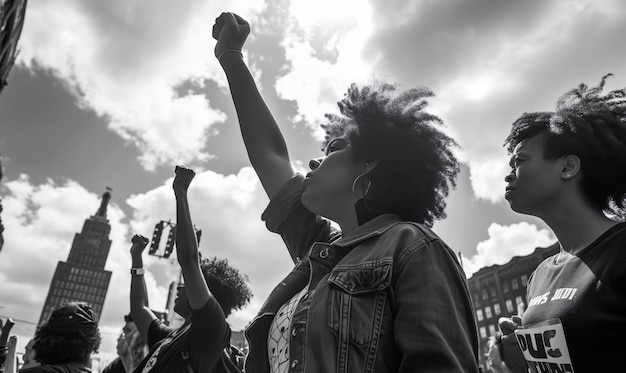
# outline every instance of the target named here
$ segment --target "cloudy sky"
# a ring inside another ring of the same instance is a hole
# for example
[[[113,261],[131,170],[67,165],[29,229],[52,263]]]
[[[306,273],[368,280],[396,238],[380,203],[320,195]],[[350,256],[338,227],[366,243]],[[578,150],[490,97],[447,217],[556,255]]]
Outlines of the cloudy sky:
[[[174,165],[184,163],[199,171],[190,193],[194,223],[203,230],[202,254],[225,257],[249,276],[255,296],[250,306],[229,318],[235,331],[247,325],[275,284],[292,268],[280,239],[267,232],[259,216],[268,202],[247,160],[225,78],[213,55],[212,23],[222,11],[235,11],[251,22],[252,32],[244,54],[263,94],[285,133],[295,166],[306,165],[310,158],[319,156],[320,125],[324,112],[335,112],[335,104],[351,82],[364,83],[376,78],[396,82],[407,88],[424,84],[437,93],[429,110],[441,116],[462,147],[463,169],[456,189],[448,199],[447,218],[433,228],[455,251],[462,252],[468,276],[484,265],[500,264],[556,240],[541,221],[512,213],[502,197],[508,157],[501,145],[511,124],[523,111],[550,110],[560,94],[582,82],[596,84],[604,73],[615,73],[606,86],[610,89],[626,86],[626,48],[622,47],[626,28],[626,3],[619,0],[527,1],[477,0],[402,1],[306,0],[166,1],[111,0],[107,1],[60,0],[29,2],[19,58],[0,97],[0,144],[5,176],[1,188],[6,241],[0,257],[0,315],[19,319],[16,329],[22,348],[35,329],[28,321],[37,322],[57,261],[66,260],[74,234],[80,230],[84,219],[96,212],[105,185],[114,188],[109,214],[113,242],[106,268],[114,272],[102,315],[103,353],[112,354],[128,303],[129,240],[133,233],[150,234],[157,220],[175,218],[171,185]],[[176,263],[149,258],[146,262],[152,307],[164,308],[166,286],[177,274]]]

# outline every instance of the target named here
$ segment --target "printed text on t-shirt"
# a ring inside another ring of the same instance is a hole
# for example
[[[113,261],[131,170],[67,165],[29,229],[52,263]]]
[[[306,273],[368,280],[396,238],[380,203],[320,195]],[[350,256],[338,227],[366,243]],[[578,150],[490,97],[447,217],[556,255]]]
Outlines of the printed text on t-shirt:
[[[553,291],[549,291],[543,294],[532,298],[529,302],[528,307],[536,306],[547,303],[548,301],[565,300],[573,300],[578,289],[576,288],[560,288]]]

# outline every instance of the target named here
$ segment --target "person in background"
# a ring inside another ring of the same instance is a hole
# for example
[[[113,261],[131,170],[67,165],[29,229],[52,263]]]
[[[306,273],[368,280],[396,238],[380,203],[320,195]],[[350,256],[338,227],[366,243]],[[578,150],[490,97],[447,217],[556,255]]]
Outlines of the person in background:
[[[352,85],[339,105],[340,115],[327,115],[324,156],[310,161],[311,172],[305,176],[295,173],[280,129],[258,90],[243,58],[242,49],[250,31],[249,23],[234,13],[223,13],[214,21],[213,36],[216,40],[215,55],[226,73],[244,142],[251,162],[271,202],[262,216],[269,230],[281,235],[296,267],[273,291],[246,332],[250,347],[245,372],[477,372],[478,342],[473,308],[464,273],[454,252],[429,228],[435,220],[445,217],[445,199],[459,172],[459,164],[453,153],[456,143],[439,129],[441,119],[422,110],[433,93],[424,87],[402,91],[394,84],[376,83],[362,87]],[[335,221],[342,230],[335,230],[327,220]]]
[[[603,77],[599,85],[591,88],[584,84],[564,94],[557,102],[555,112],[527,112],[514,122],[505,144],[511,156],[505,196],[513,211],[541,218],[557,236],[561,249],[559,253],[543,261],[530,277],[527,288],[527,307],[522,316],[500,319],[507,365],[517,372],[555,370],[580,373],[624,371],[624,353],[626,349],[626,272],[626,223],[622,222],[626,205],[626,88],[602,94],[607,76]]]
[[[32,347],[34,343],[34,338],[31,338],[25,347],[25,351],[23,357],[23,362],[22,369],[34,367],[41,365],[36,361],[35,357],[36,355]]]
[[[117,342],[117,346],[116,346],[118,357],[115,359],[105,367],[102,373],[119,373],[132,372],[136,366],[138,366],[145,357],[147,353],[147,345],[143,340],[132,318],[132,315],[129,314],[124,316],[125,324]]]
[[[195,175],[194,170],[176,166],[173,187],[176,199],[177,214],[176,235],[176,247],[177,259],[181,267],[184,284],[179,287],[173,310],[185,319],[185,323],[178,329],[173,329],[163,325],[149,308],[145,282],[143,278],[143,268],[142,253],[148,242],[147,238],[137,235],[133,237],[131,251],[132,260],[131,301],[131,314],[141,335],[147,340],[151,349],[148,355],[135,369],[135,373],[160,372],[165,373],[176,372],[195,373],[226,372],[241,372],[243,356],[237,349],[230,345],[231,330],[225,319],[234,310],[239,309],[250,301],[251,293],[247,285],[247,278],[237,270],[229,266],[227,260],[209,259],[200,259],[195,231],[192,224],[187,193],[189,186]]]
[[[35,352],[35,358],[41,365],[34,367],[20,369],[19,373],[91,373],[91,355],[98,352],[101,341],[101,337],[94,312],[88,304],[80,302],[71,302],[62,305],[55,309],[47,322],[37,329],[32,347]]]

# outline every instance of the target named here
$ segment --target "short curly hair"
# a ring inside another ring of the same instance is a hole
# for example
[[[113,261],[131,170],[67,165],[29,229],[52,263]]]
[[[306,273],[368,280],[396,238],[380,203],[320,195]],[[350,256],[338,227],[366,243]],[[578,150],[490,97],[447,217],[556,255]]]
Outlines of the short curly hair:
[[[402,219],[432,226],[434,220],[445,218],[445,199],[451,188],[456,187],[456,178],[460,170],[459,162],[454,154],[454,150],[459,145],[436,126],[443,126],[443,121],[438,117],[423,110],[428,104],[427,99],[435,95],[428,88],[422,87],[400,91],[397,84],[393,84],[376,81],[360,88],[356,84],[352,84],[338,105],[340,114],[326,114],[327,122],[322,127],[326,133],[323,150],[331,140],[338,137],[345,137],[354,151],[355,156],[358,160],[379,162],[371,173],[372,179],[371,189],[374,201],[380,209],[399,215]]]
[[[240,273],[240,271],[230,266],[227,259],[220,259],[213,257],[211,258],[200,258],[200,265],[204,278],[210,291],[222,308],[225,315],[228,316],[232,311],[240,309],[251,301],[252,293],[248,285],[248,277],[244,274]]]
[[[537,136],[542,136],[545,159],[554,159],[568,155],[575,155],[580,158],[582,175],[581,188],[588,202],[610,215],[623,220],[626,215],[626,89],[614,90],[602,96],[606,79],[613,74],[604,75],[597,86],[590,88],[582,82],[578,87],[567,92],[558,99],[555,112],[537,112],[525,113],[513,123],[511,131],[504,144],[510,154],[522,140]]]
[[[89,361],[91,354],[98,352],[102,340],[99,329],[97,325],[87,325],[68,329],[61,331],[57,328],[49,327],[47,323],[37,329],[34,342],[32,348],[35,352],[35,360],[42,364],[48,364],[55,365],[68,363]]]

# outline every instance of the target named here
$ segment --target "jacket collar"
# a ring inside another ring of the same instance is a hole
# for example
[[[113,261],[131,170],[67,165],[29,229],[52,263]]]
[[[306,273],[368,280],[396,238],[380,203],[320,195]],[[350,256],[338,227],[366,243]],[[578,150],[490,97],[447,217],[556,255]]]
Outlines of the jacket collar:
[[[381,235],[398,223],[402,222],[402,220],[398,215],[388,213],[386,214],[382,214],[368,221],[347,235],[333,242],[332,245],[339,247],[346,247],[351,246],[373,237]]]

